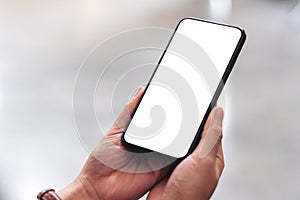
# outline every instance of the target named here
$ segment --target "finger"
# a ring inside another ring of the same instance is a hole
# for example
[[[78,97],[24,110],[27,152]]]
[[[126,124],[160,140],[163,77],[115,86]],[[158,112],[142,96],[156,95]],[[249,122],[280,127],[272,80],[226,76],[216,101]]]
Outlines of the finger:
[[[221,143],[222,135],[222,124],[224,113],[222,109],[223,108],[214,108],[211,114],[211,119],[207,129],[205,130],[204,131],[203,135],[204,135],[198,146],[196,150],[197,151],[200,158],[201,159],[205,157],[209,154],[210,154],[215,157],[216,157],[219,151]]]
[[[119,115],[112,128],[112,130],[117,130],[124,129],[130,119],[132,115],[134,110],[138,104],[144,92],[145,88],[142,86],[140,86],[136,92],[134,96],[130,101],[123,109]]]
[[[140,86],[137,90],[134,96],[130,101],[128,104],[128,110],[129,108],[128,112],[130,115],[130,117],[133,113],[133,112],[141,98],[145,88],[142,86]]]
[[[156,185],[151,189],[147,197],[147,200],[153,200],[160,199],[161,195],[162,193],[163,195],[163,192],[167,183],[168,179],[168,177],[167,177],[162,180]]]
[[[201,138],[204,138],[206,134],[207,131],[206,131],[208,128],[210,124],[212,118],[213,112],[212,113],[213,109],[210,113],[208,118],[204,126],[203,133],[202,132]]]
[[[218,177],[220,177],[224,168],[225,165],[223,152],[222,145],[221,141],[219,147],[216,158],[216,162],[217,168],[215,168],[219,171],[217,173]]]
[[[223,155],[222,141],[219,146],[218,152],[217,155],[222,161],[224,156]]]

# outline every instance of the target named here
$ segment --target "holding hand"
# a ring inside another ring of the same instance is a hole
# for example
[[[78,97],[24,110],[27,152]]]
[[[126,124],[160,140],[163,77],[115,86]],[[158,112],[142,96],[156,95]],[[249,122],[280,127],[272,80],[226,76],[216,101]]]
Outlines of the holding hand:
[[[224,162],[221,142],[222,134],[222,128],[223,110],[220,108],[214,108],[208,119],[203,132],[201,141],[195,151],[179,164],[169,176],[165,177],[170,173],[171,167],[166,165],[171,161],[162,159],[151,154],[147,156],[139,156],[128,151],[121,143],[121,139],[124,129],[128,122],[144,91],[144,87],[140,87],[135,96],[127,106],[123,110],[109,132],[104,137],[96,147],[86,162],[82,170],[78,176],[69,186],[58,192],[59,196],[64,200],[89,199],[97,200],[102,199],[126,199],[130,200],[139,198],[149,191],[148,199],[187,199],[191,200],[196,199],[209,199],[213,193],[216,187],[224,166]],[[104,163],[99,161],[106,161]]]
[[[223,110],[220,108],[214,108],[212,111],[206,123],[204,130],[202,134],[202,138],[199,144],[192,154],[190,155],[177,166],[169,177],[167,177],[159,183],[153,188],[148,196],[148,200],[164,199],[165,200],[169,199],[174,200],[180,199],[199,200],[205,200],[211,197],[216,187],[224,166],[224,162],[221,139],[222,139],[222,128]]]

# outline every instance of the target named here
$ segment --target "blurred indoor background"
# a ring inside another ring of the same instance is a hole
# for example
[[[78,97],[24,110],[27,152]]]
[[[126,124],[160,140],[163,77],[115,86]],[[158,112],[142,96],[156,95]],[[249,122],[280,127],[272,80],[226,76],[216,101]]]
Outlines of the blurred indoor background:
[[[242,26],[246,29],[248,37],[246,44],[225,88],[227,106],[224,124],[224,149],[226,165],[223,175],[213,199],[263,199],[300,199],[299,187],[300,183],[300,108],[298,104],[300,100],[300,3],[296,0],[155,0],[148,1],[128,0],[117,1],[113,0],[63,0],[59,1],[17,0],[0,0],[0,200],[35,199],[37,192],[44,188],[51,187],[59,189],[69,183],[76,175],[82,166],[88,154],[78,138],[73,120],[72,103],[73,84],[80,65],[91,49],[110,36],[129,29],[143,27],[163,27],[173,29],[181,18],[190,16]]]

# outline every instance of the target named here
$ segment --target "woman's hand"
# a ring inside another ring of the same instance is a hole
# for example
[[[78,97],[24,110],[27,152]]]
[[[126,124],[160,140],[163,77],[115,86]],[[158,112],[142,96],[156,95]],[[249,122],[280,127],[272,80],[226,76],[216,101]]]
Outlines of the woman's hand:
[[[151,189],[168,171],[167,167],[161,169],[161,166],[166,166],[166,161],[152,155],[139,155],[136,153],[129,152],[121,143],[121,139],[124,129],[128,122],[144,91],[144,87],[140,87],[136,93],[135,96],[123,110],[110,130],[95,148],[89,157],[78,177],[68,186],[58,193],[64,200],[73,199],[84,199],[86,200],[91,199],[95,200],[102,199],[131,199],[138,199]]]
[[[144,87],[140,87],[135,96],[127,106],[123,110],[111,129],[94,149],[77,178],[69,185],[57,193],[63,200],[70,200],[83,199],[87,200],[112,199],[138,199],[149,191],[148,200],[159,199],[187,199],[191,200],[196,199],[209,199],[216,187],[224,166],[224,162],[221,143],[223,110],[220,108],[215,108],[211,113],[205,126],[201,141],[195,151],[178,165],[171,174],[170,176],[166,177],[167,173],[170,173],[171,167],[169,166],[170,160],[162,159],[155,154],[135,154],[128,151],[121,143],[121,137],[133,111],[137,105],[144,91]]]
[[[193,153],[180,163],[174,170],[171,175],[160,182],[153,188],[148,196],[147,200],[154,200],[161,199],[165,200],[169,199],[174,200],[180,199],[197,200],[206,200],[211,197],[216,187],[224,166],[224,162],[221,139],[222,139],[222,128],[223,110],[220,108],[214,108],[210,114],[209,118],[206,123],[202,136],[202,138],[198,146]]]

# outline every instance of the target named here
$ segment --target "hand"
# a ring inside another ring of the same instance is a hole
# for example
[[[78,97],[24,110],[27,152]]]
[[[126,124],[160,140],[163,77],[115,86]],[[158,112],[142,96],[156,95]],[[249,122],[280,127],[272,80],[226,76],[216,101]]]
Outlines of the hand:
[[[138,157],[129,153],[121,143],[121,138],[124,128],[127,124],[133,111],[140,99],[144,91],[144,88],[140,88],[133,99],[123,110],[111,129],[100,142],[93,151],[79,175],[69,186],[58,192],[59,196],[64,200],[73,199],[138,199],[151,189],[148,199],[208,199],[212,194],[216,186],[224,165],[221,143],[221,128],[223,112],[220,108],[211,113],[219,113],[219,119],[211,116],[211,114],[205,126],[201,142],[193,153],[178,165],[172,173],[170,177],[159,182],[170,170],[170,166],[160,169],[159,166],[167,166],[168,161],[161,159],[157,157],[145,156]],[[153,187],[158,181],[159,183],[153,189]]]
[[[121,143],[121,137],[124,129],[128,122],[133,111],[140,99],[144,91],[144,87],[140,87],[135,96],[127,106],[123,110],[109,132],[104,137],[92,152],[79,175],[69,186],[58,192],[59,196],[64,200],[73,199],[84,199],[86,200],[91,199],[95,200],[102,199],[137,199],[141,197],[153,187],[168,171],[168,167],[162,168],[159,166],[166,166],[166,161],[152,155],[147,156],[134,154],[126,150],[126,149]]]
[[[199,200],[206,200],[211,197],[216,187],[224,166],[224,161],[221,142],[222,136],[222,128],[223,110],[220,108],[215,108],[211,113],[205,125],[201,140],[195,151],[178,165],[174,170],[170,176],[164,179],[153,188],[149,194],[147,200],[154,200],[161,199],[165,200],[170,199],[174,200],[178,199]]]

